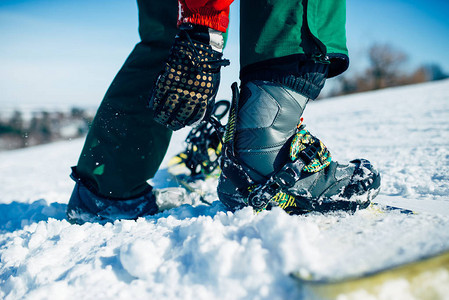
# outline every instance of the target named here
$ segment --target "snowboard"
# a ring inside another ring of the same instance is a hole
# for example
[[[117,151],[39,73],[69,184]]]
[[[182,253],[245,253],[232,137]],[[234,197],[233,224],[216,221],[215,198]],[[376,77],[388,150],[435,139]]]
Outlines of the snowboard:
[[[398,296],[387,295],[389,290],[391,294],[391,286],[395,284],[399,286],[407,285],[406,295],[402,294],[400,299],[443,299],[449,295],[441,295],[441,285],[446,285],[446,292],[449,288],[449,278],[447,275],[449,271],[449,250],[432,255],[422,257],[416,260],[398,265],[394,265],[371,271],[355,276],[344,278],[339,277],[333,278],[326,277],[322,278],[317,278],[300,272],[292,273],[291,277],[295,279],[301,287],[306,295],[306,299],[397,299]]]
[[[173,208],[185,204],[194,206],[201,205],[210,205],[218,199],[216,192],[217,183],[220,172],[219,167],[219,157],[221,153],[221,140],[225,129],[220,120],[226,116],[230,107],[230,102],[226,100],[221,100],[216,102],[208,122],[203,122],[191,129],[184,142],[185,146],[184,150],[171,158],[168,162],[167,169],[163,170],[168,179],[174,186],[169,188],[155,189],[156,201],[161,211]]]
[[[170,159],[167,165],[167,168],[159,171],[161,173],[158,180],[163,180],[164,182],[163,187],[153,189],[157,204],[159,208],[159,212],[161,212],[184,205],[196,206],[201,205],[210,205],[217,199],[216,189],[219,173],[218,169],[210,173],[206,174],[201,173],[192,175],[190,170],[182,159],[185,153],[181,152]]]

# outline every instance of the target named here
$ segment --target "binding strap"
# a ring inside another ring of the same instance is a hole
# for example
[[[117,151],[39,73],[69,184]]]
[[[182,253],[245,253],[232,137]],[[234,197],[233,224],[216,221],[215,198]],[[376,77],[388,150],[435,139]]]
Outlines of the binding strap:
[[[327,167],[331,161],[331,157],[330,153],[321,141],[309,133],[302,124],[302,117],[301,122],[298,126],[298,130],[292,140],[290,150],[290,157],[292,162],[284,165],[280,170],[275,173],[263,184],[257,186],[251,190],[248,196],[248,204],[252,206],[257,212],[266,208],[271,200],[272,201],[279,192],[285,192],[294,186],[296,182],[300,180],[306,173],[316,173]]]

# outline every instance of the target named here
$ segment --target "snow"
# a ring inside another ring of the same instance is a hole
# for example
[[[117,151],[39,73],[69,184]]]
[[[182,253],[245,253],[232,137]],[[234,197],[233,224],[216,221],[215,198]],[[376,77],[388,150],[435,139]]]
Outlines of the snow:
[[[70,167],[76,163],[83,141],[77,140],[0,153],[0,299],[148,299],[308,299],[301,286],[287,275],[295,270],[316,276],[347,276],[441,252],[449,248],[449,80],[425,84],[384,90],[318,101],[308,105],[304,117],[308,129],[328,146],[334,158],[341,162],[360,157],[369,159],[382,173],[382,189],[377,199],[381,203],[411,208],[420,213],[409,215],[397,212],[359,211],[354,214],[339,212],[324,214],[314,213],[304,216],[289,216],[279,209],[255,215],[250,208],[228,213],[218,200],[211,205],[186,205],[135,221],[122,220],[102,226],[98,224],[71,225],[64,219],[66,205],[74,183],[68,178]],[[387,299],[413,299],[410,285],[399,280],[382,287],[382,298]],[[440,298],[448,297],[449,273],[443,270],[436,279],[425,281],[439,292]],[[175,134],[167,158],[179,151],[187,130]],[[163,168],[152,181],[159,188],[172,185]],[[207,182],[204,188],[209,192],[214,190],[214,182]],[[359,291],[363,298],[368,298],[367,292]]]

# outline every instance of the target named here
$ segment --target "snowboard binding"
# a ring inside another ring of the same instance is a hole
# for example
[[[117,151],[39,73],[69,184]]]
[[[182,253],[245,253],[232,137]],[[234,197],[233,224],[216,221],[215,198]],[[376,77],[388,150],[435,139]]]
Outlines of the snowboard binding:
[[[186,150],[178,154],[172,159],[171,164],[184,164],[188,169],[190,173],[189,176],[194,177],[201,175],[207,176],[215,171],[219,165],[219,158],[221,154],[222,146],[222,140],[225,130],[225,126],[221,124],[220,120],[225,117],[229,110],[230,106],[230,102],[226,100],[221,100],[216,102],[211,115],[208,121],[204,121],[190,131],[185,141],[186,145]]]

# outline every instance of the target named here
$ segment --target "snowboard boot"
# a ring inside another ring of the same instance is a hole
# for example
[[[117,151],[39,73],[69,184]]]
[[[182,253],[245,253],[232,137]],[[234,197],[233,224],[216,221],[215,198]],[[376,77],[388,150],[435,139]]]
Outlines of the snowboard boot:
[[[303,123],[301,117],[309,98],[283,83],[258,80],[253,80],[242,84],[240,97],[236,83],[233,87],[233,98],[230,115],[224,140],[221,167],[222,171],[217,190],[219,198],[225,205],[232,209],[236,209],[250,205],[258,212],[278,205],[289,213],[302,213],[312,211],[322,211],[343,210],[352,211],[367,207],[372,199],[377,195],[380,185],[380,175],[366,159],[356,159],[347,164],[340,164],[332,160],[330,152],[319,139],[310,134]]]
[[[143,216],[156,214],[158,211],[158,207],[156,203],[156,199],[151,186],[145,194],[135,198],[123,200],[119,199],[110,199],[93,193],[82,181],[76,173],[76,169],[73,167],[71,177],[76,183],[67,207],[67,216],[69,223],[82,225],[87,222],[93,222],[103,224],[121,219],[136,219]]]

